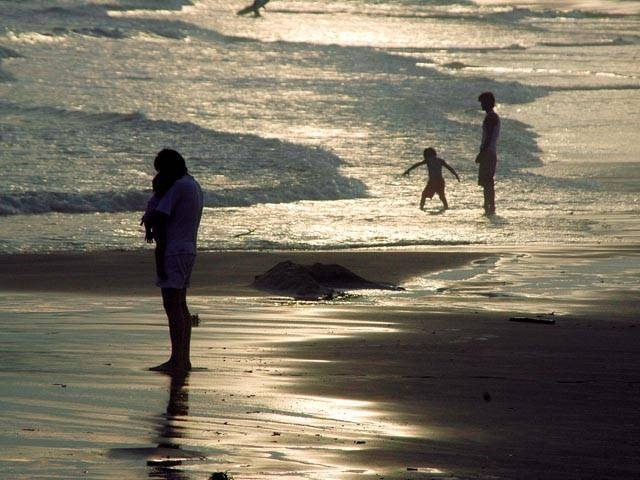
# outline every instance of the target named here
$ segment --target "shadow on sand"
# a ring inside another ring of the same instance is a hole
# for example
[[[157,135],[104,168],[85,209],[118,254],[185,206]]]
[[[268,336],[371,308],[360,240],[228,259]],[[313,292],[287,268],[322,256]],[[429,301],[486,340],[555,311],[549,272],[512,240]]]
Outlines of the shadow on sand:
[[[492,227],[500,227],[505,226],[509,224],[507,218],[501,216],[496,214],[492,214],[494,215],[484,215],[487,224]]]
[[[439,215],[443,214],[448,210],[445,208],[440,208],[440,209],[432,211],[428,211],[429,215]]]

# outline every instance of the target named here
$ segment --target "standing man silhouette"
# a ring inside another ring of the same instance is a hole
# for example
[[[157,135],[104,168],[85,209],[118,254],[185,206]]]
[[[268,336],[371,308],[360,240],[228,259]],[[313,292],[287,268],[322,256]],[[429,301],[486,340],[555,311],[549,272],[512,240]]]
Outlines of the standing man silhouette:
[[[494,111],[495,103],[495,98],[493,92],[484,92],[478,97],[482,110],[486,112],[482,127],[482,138],[480,147],[480,151],[476,158],[475,162],[479,164],[478,179],[478,184],[483,187],[484,201],[484,210],[486,216],[495,215],[495,197],[494,178],[496,170],[497,160],[497,142],[500,132],[501,123],[498,114]]]
[[[171,345],[171,355],[168,361],[150,369],[157,371],[176,373],[188,372],[191,368],[190,356],[191,318],[187,305],[186,294],[196,256],[197,235],[203,208],[203,193],[197,181],[189,174],[183,157],[176,150],[164,149],[158,153],[154,161],[154,167],[164,180],[166,190],[149,216],[148,221],[153,231],[156,244],[155,254],[157,278],[156,285],[161,288],[163,304],[168,320]]]

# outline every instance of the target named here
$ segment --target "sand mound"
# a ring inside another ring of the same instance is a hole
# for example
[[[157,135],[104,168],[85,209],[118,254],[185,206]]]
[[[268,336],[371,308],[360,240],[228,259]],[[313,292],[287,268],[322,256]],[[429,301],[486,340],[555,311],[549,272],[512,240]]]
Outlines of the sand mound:
[[[337,264],[326,264],[316,263],[310,266],[297,264],[287,260],[279,263],[263,274],[256,276],[252,285],[256,288],[267,291],[276,292],[299,299],[307,300],[330,299],[344,294],[344,290],[369,289],[400,290],[403,288],[390,284],[370,281]]]

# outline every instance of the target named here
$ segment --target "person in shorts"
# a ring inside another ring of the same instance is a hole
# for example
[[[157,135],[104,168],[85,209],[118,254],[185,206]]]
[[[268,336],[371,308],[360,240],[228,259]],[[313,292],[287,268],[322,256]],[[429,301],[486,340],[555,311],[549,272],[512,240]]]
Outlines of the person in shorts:
[[[197,249],[197,235],[203,208],[203,196],[201,188],[197,181],[189,174],[183,157],[176,150],[164,149],[158,153],[154,161],[154,166],[158,174],[162,176],[164,193],[158,198],[153,211],[145,213],[145,226],[151,227],[156,245],[155,251],[156,269],[156,285],[161,288],[163,304],[168,319],[171,345],[171,355],[168,361],[150,369],[155,371],[174,372],[188,372],[191,368],[190,355],[191,319],[186,298]]]
[[[496,101],[493,92],[484,92],[478,97],[482,110],[486,112],[482,127],[482,136],[480,150],[474,162],[478,165],[478,185],[483,187],[484,204],[483,204],[485,215],[490,216],[496,214],[495,199],[495,183],[494,179],[498,160],[497,155],[497,143],[500,133],[501,123],[499,115],[494,110]]]
[[[447,168],[460,183],[460,179],[456,171],[442,159],[438,157],[435,148],[429,147],[423,151],[423,161],[416,163],[403,172],[403,175],[408,175],[414,169],[425,164],[428,177],[427,183],[422,193],[420,201],[420,209],[424,210],[426,198],[431,199],[435,193],[443,203],[443,210],[448,209],[448,204],[445,193],[445,183],[442,171],[442,167]]]

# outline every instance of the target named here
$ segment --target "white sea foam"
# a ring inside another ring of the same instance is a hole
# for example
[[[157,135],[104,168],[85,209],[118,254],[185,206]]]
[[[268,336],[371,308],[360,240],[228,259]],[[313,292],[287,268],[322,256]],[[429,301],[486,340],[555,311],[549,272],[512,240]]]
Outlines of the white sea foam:
[[[62,37],[50,34],[44,34],[37,32],[21,32],[17,33],[9,30],[4,36],[4,39],[10,43],[21,44],[30,44],[47,43],[51,44],[56,43],[64,43],[65,39]]]
[[[579,10],[587,12],[597,12],[632,15],[640,13],[640,2],[633,0],[529,0],[473,0],[476,4],[493,6],[506,4],[519,6],[523,5],[528,7],[535,6],[556,11],[569,11]]]

